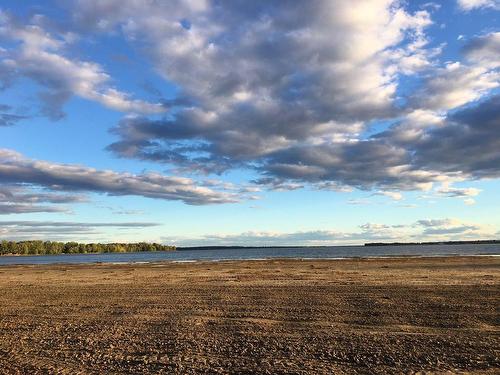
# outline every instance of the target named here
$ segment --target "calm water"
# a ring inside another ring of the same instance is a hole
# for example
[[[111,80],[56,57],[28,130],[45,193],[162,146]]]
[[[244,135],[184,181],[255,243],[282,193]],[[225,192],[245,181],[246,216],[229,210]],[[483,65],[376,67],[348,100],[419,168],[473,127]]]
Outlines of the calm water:
[[[284,258],[342,258],[365,257],[414,256],[440,256],[463,255],[500,255],[500,244],[484,244],[482,245],[437,245],[415,246],[379,246],[375,247],[355,246],[341,246],[318,248],[266,248],[244,249],[196,250],[182,250],[171,252],[110,253],[96,254],[76,254],[32,256],[0,256],[0,265],[27,264],[78,263],[119,263],[142,262],[177,261],[196,261],[203,260],[207,261],[230,260]]]

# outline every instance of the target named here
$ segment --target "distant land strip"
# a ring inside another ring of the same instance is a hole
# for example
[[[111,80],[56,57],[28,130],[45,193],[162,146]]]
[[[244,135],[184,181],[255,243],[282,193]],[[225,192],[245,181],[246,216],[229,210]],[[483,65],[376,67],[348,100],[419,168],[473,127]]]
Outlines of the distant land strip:
[[[88,243],[66,242],[43,241],[39,240],[25,241],[8,241],[4,240],[0,242],[0,255],[41,255],[64,254],[106,253],[146,252],[157,251],[172,251],[176,250],[176,246],[165,245],[154,243],[141,242],[137,243]]]
[[[385,243],[381,242],[367,243],[363,246],[406,246],[410,245],[414,246],[419,245],[447,245],[470,244],[500,244],[500,240],[464,240],[462,241],[445,241],[423,242],[399,242]]]
[[[306,248],[319,248],[342,247],[371,246],[400,246],[411,245],[415,246],[422,245],[445,245],[468,244],[500,244],[500,240],[465,240],[461,241],[445,241],[423,242],[399,242],[385,243],[381,242],[371,243],[366,243],[363,245],[329,245],[299,246],[295,245],[287,246],[233,246],[230,245],[220,246],[215,245],[211,246],[201,246],[177,247],[176,249],[180,251],[195,250],[220,250],[243,249],[283,249]]]
[[[182,247],[178,247],[175,249],[180,251],[197,250],[220,250],[243,249],[282,249],[305,248],[316,248],[333,247],[331,246],[296,246],[298,245],[290,246],[243,246],[237,245],[239,246],[232,246],[228,245],[226,246],[222,245],[220,246],[214,245],[212,246],[196,246]]]

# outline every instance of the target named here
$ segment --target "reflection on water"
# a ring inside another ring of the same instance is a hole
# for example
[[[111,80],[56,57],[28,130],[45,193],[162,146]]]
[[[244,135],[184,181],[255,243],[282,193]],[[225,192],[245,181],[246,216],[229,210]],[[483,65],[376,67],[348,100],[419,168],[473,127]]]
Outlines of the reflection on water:
[[[175,261],[187,261],[208,260],[206,261],[281,258],[338,258],[408,256],[471,255],[500,255],[500,244],[461,244],[459,245],[384,246],[369,247],[361,246],[341,246],[314,248],[261,248],[243,249],[239,248],[231,249],[197,250],[182,250],[170,252],[111,253],[93,254],[75,254],[28,256],[0,256],[0,265],[23,264],[81,263],[113,263]]]

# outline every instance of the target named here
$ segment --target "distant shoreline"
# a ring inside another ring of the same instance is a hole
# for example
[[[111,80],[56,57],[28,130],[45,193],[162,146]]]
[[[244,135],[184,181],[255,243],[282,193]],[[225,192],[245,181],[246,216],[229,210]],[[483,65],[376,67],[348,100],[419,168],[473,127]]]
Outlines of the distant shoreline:
[[[200,246],[180,247],[176,247],[176,251],[203,250],[220,250],[243,249],[277,249],[312,248],[310,249],[319,248],[337,247],[378,246],[415,246],[438,245],[448,245],[471,244],[500,244],[500,240],[468,240],[466,241],[445,241],[423,242],[398,242],[386,243],[382,242],[366,243],[362,245],[333,245],[303,246],[294,245],[290,246]]]
[[[407,242],[409,243],[401,242],[385,243],[381,242],[369,243],[365,243],[364,246],[409,246],[432,245],[449,245],[472,244],[500,244],[500,240],[468,240],[466,241],[445,241],[423,242]]]

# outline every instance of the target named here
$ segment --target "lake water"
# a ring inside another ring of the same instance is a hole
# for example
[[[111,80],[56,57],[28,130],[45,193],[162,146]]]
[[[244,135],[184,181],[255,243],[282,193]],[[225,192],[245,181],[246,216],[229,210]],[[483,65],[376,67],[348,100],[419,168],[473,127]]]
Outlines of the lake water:
[[[188,250],[181,250],[170,252],[107,253],[95,254],[72,254],[28,256],[0,256],[0,265],[29,264],[82,263],[129,263],[175,261],[210,261],[233,260],[251,260],[281,258],[323,259],[369,257],[425,256],[480,255],[500,255],[500,244],[462,244],[460,245],[378,246],[374,247],[360,246],[339,246],[315,248],[262,248],[242,249]]]

